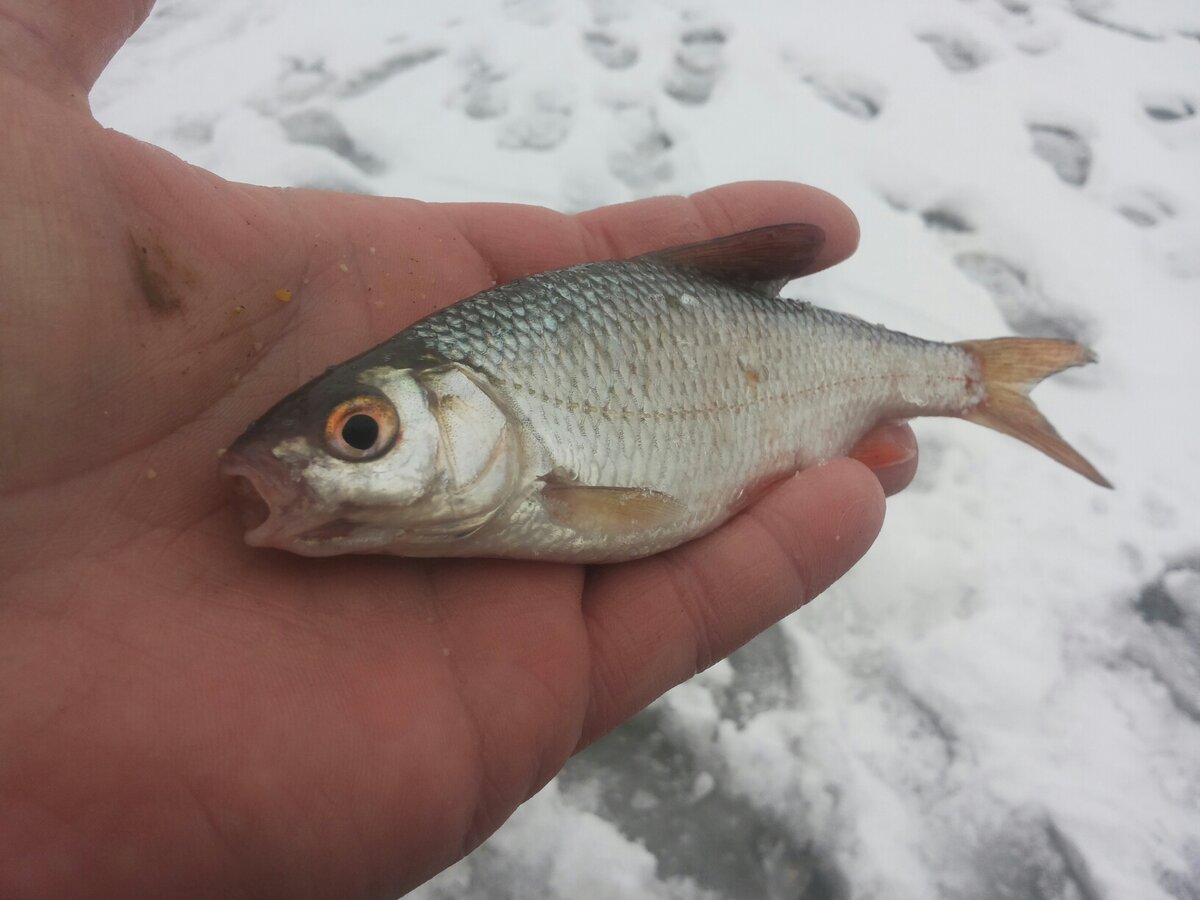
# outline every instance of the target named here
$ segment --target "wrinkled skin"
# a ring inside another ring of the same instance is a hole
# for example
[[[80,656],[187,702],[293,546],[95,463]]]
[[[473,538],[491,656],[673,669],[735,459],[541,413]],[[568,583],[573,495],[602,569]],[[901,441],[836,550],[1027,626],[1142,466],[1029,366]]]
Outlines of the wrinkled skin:
[[[217,477],[215,453],[271,402],[321,369],[372,345],[434,308],[521,274],[784,221],[816,221],[830,236],[818,268],[848,256],[857,240],[853,216],[825,193],[795,185],[731,185],[687,198],[663,198],[567,217],[541,209],[475,204],[445,205],[238,186],[94,123],[84,99],[93,78],[148,9],[142,1],[0,0],[0,422],[0,665],[0,896],[393,896],[445,867],[480,842],[577,750],[824,589],[860,557],[881,525],[884,491],[902,488],[916,464],[908,429],[884,429],[863,453],[879,470],[841,460],[788,481],[714,535],[656,558],[607,568],[486,561],[410,561],[382,558],[307,559],[245,547]]]

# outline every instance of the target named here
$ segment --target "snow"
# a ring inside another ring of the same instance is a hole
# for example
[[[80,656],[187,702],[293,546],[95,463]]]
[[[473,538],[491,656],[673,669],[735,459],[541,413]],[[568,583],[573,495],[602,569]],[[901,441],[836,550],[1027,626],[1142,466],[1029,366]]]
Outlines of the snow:
[[[232,179],[444,200],[516,200],[572,210],[744,178],[809,181],[844,197],[862,220],[863,246],[849,263],[790,286],[790,293],[928,337],[948,340],[1023,332],[1080,336],[1097,348],[1102,364],[1044,385],[1036,396],[1049,417],[1119,488],[1110,495],[991,432],[958,422],[919,422],[923,467],[913,488],[891,502],[885,531],[865,561],[823,597],[580,756],[475,854],[415,892],[414,897],[932,897],[1194,898],[1200,895],[1200,419],[1194,395],[1200,370],[1200,6],[1183,0],[850,0],[837,4],[790,1],[444,0],[436,5],[334,0],[164,0],[92,92],[97,118]]]

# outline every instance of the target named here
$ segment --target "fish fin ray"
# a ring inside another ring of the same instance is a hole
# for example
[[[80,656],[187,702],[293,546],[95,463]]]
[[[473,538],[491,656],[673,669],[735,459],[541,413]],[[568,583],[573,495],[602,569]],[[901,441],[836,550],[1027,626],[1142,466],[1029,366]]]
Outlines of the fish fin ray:
[[[877,429],[871,432],[856,443],[849,453],[850,458],[854,459],[873,469],[882,469],[910,462],[917,454],[916,447],[905,442],[899,442],[887,431]]]
[[[551,519],[559,525],[577,530],[593,530],[598,528],[614,533],[626,533],[664,526],[678,518],[683,513],[683,505],[671,495],[650,489],[607,486],[588,486],[547,476],[541,489],[543,505]]]
[[[811,224],[791,223],[763,227],[705,241],[658,250],[638,257],[668,265],[695,269],[719,280],[749,287],[772,296],[777,295],[787,282],[806,273],[824,246],[825,234],[821,227]]]
[[[1099,485],[1108,488],[1114,487],[1091,463],[1061,437],[1027,395],[1043,379],[1063,370],[1095,361],[1095,355],[1087,348],[1071,341],[1027,338],[1000,338],[989,340],[958,342],[958,346],[973,354],[978,362],[985,390],[984,400],[961,414],[963,418],[1017,438]]]

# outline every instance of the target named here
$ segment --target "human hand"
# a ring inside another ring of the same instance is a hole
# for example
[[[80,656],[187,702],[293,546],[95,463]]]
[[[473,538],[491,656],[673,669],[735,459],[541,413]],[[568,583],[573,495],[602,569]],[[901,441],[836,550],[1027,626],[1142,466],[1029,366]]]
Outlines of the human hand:
[[[854,219],[839,202],[815,190],[790,184],[735,184],[687,198],[660,198],[570,217],[535,208],[474,204],[441,205],[235,185],[94,123],[84,101],[92,79],[149,8],[146,2],[51,4],[0,0],[0,159],[0,419],[7,423],[0,449],[0,896],[229,895],[393,896],[445,867],[485,838],[577,750],[824,589],[856,561],[880,528],[884,492],[906,485],[915,467],[915,445],[907,428],[882,428],[858,450],[879,475],[855,461],[836,461],[788,480],[715,534],[645,561],[595,568],[489,560],[309,559],[246,548],[217,477],[217,452],[270,403],[317,372],[380,341],[434,309],[520,275],[786,221],[815,221],[829,236],[817,269],[849,255],[857,238]]]

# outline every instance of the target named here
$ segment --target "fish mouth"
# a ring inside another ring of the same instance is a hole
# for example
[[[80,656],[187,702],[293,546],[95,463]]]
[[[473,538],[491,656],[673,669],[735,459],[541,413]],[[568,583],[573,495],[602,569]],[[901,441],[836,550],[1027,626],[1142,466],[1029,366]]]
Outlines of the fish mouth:
[[[288,513],[295,509],[303,498],[303,490],[299,484],[291,481],[275,459],[270,459],[270,465],[256,464],[252,453],[240,453],[231,451],[222,459],[220,470],[221,477],[229,484],[239,519],[245,531],[244,539],[247,544],[254,547],[281,546],[281,539],[290,536],[289,522],[294,517]]]
[[[238,516],[245,531],[253,532],[269,521],[272,511],[270,505],[263,497],[251,478],[246,475],[231,475],[230,478]]]

